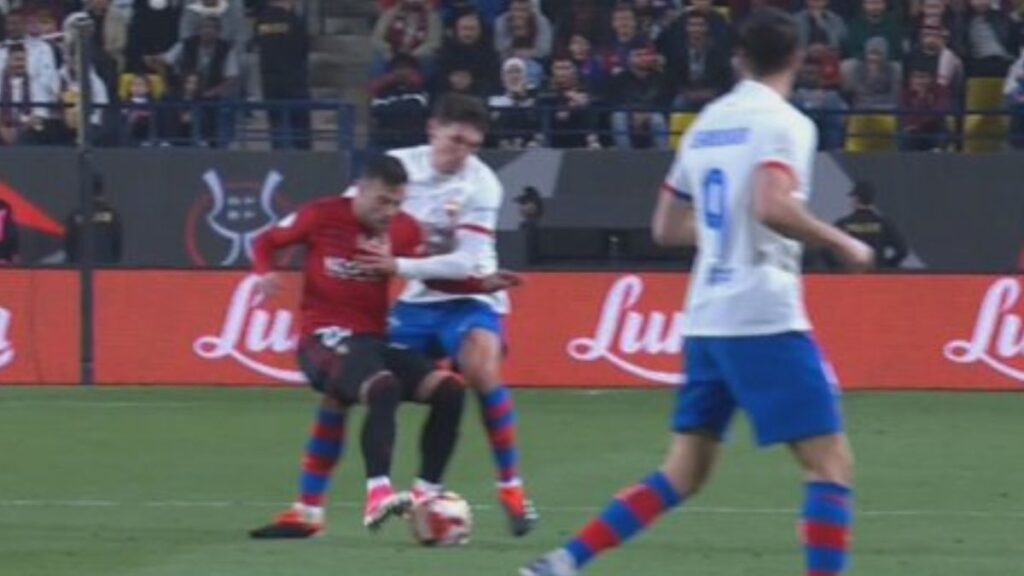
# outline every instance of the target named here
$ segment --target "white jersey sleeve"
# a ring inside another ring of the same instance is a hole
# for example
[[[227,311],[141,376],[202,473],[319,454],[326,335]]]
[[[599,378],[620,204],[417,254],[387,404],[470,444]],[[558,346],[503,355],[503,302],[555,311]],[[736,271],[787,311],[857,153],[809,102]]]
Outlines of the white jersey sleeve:
[[[808,179],[807,161],[817,146],[817,128],[809,121],[800,123],[796,126],[789,126],[782,122],[768,123],[759,134],[759,141],[755,143],[754,161],[756,167],[775,166],[791,174],[798,188],[793,193],[802,200],[807,200],[810,195],[810,183]]]
[[[692,184],[689,179],[689,176],[686,164],[683,160],[682,145],[679,150],[662,185],[661,189],[663,193],[670,194],[678,199],[689,202],[693,200],[692,193]]]

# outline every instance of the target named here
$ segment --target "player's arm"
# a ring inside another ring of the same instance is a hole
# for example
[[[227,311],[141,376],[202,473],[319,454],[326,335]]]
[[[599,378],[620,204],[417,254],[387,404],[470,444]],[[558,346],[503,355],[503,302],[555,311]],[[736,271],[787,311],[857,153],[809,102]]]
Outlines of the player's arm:
[[[279,280],[274,272],[274,256],[277,251],[286,247],[306,243],[309,231],[315,223],[316,216],[314,210],[305,206],[298,211],[287,216],[277,223],[274,227],[259,235],[253,241],[253,261],[252,272],[259,276],[257,291],[267,296],[274,293],[279,289]]]
[[[753,177],[753,198],[755,215],[763,225],[780,234],[811,246],[824,247],[837,256],[848,269],[855,271],[866,270],[872,265],[873,253],[870,247],[811,214],[797,195],[798,185],[793,169],[788,165],[775,161],[762,163],[756,170]]]
[[[655,243],[661,246],[671,247],[692,246],[697,245],[697,240],[694,211],[692,199],[689,195],[679,191],[665,183],[662,188],[652,220],[652,235]]]

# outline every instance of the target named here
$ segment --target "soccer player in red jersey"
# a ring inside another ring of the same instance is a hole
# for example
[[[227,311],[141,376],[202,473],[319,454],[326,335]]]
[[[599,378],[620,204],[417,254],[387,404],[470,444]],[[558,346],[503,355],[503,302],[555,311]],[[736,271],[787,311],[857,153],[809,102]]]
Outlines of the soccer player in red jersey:
[[[310,202],[254,242],[254,272],[261,275],[260,288],[265,295],[277,291],[278,279],[272,271],[273,252],[297,244],[306,248],[301,309],[301,337],[298,353],[299,364],[313,387],[323,395],[302,464],[298,500],[270,524],[249,533],[253,538],[305,538],[316,534],[324,528],[324,497],[332,470],[342,455],[345,442],[345,418],[351,405],[366,404],[367,412],[360,443],[366,465],[367,489],[364,525],[374,530],[390,517],[405,512],[412,503],[408,493],[394,493],[389,477],[399,403],[405,400],[427,404],[431,410],[422,432],[420,476],[439,483],[452,453],[460,425],[464,394],[462,382],[453,374],[435,369],[432,363],[415,352],[387,346],[385,339],[390,277],[367,272],[355,262],[356,253],[366,246],[387,247],[396,255],[415,256],[422,242],[419,224],[400,210],[408,175],[399,160],[385,156],[369,161],[352,197],[337,196]]]

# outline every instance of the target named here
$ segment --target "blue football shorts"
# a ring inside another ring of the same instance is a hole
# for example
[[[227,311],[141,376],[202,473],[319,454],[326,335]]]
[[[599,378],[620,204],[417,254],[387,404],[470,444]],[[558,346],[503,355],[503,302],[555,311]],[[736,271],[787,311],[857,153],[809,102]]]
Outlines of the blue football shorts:
[[[417,351],[433,358],[448,358],[456,360],[464,338],[472,329],[482,329],[492,332],[502,338],[503,334],[501,315],[486,304],[477,300],[466,298],[439,302],[417,303],[399,302],[393,306],[389,319],[389,342],[393,345]]]
[[[686,340],[684,350],[686,357],[686,383],[679,389],[671,426],[675,432],[709,432],[719,439],[724,438],[735,410],[740,407],[749,417],[758,446],[766,446],[779,443],[790,443],[814,437],[838,433],[843,430],[839,388],[818,347],[808,332],[789,332],[763,336],[725,337],[693,337]]]

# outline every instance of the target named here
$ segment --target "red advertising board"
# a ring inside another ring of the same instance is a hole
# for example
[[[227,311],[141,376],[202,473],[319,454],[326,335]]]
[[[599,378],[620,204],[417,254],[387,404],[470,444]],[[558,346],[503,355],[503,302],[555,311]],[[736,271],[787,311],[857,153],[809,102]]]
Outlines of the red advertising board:
[[[54,271],[27,271],[9,269],[0,271],[0,384],[65,384],[79,382],[79,357],[80,325],[78,277],[76,272]]]
[[[982,276],[885,276],[817,276],[807,280],[807,298],[819,341],[846,389],[933,389],[1024,390],[1024,308],[1020,301],[1022,287],[1018,278]],[[250,279],[241,273],[184,271],[107,271],[96,274],[96,376],[104,384],[246,385],[302,382],[293,359],[299,322],[296,313],[298,278],[290,275],[286,292],[264,302],[255,297]],[[512,384],[532,386],[666,386],[680,382],[684,276],[667,274],[630,274],[547,273],[528,275],[526,284],[513,293],[513,313],[508,317],[509,353],[503,377]],[[71,272],[4,272],[0,278],[0,382],[63,383],[77,382],[79,316],[76,275]]]

